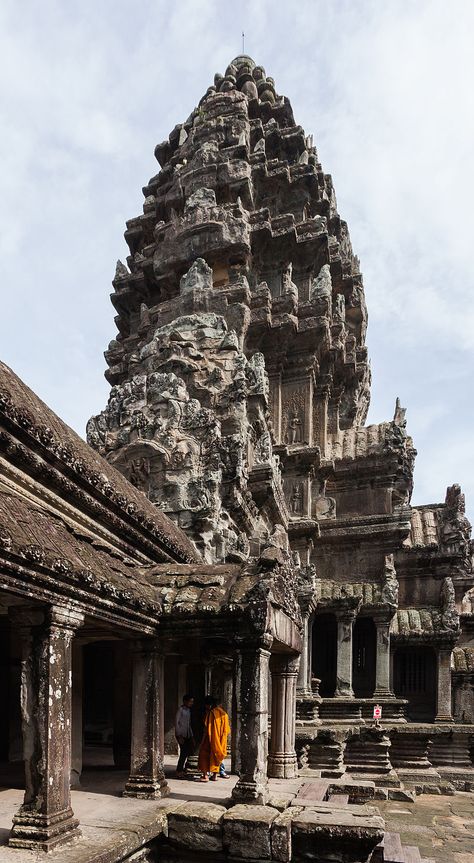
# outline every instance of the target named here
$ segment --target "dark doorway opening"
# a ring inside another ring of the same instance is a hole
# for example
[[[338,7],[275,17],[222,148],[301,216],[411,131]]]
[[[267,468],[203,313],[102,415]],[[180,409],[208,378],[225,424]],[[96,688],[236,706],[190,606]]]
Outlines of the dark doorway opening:
[[[359,617],[355,623],[353,633],[353,688],[355,696],[359,698],[372,698],[375,689],[376,673],[376,627],[371,617]]]
[[[432,648],[424,647],[403,647],[396,650],[394,657],[394,689],[397,696],[407,699],[409,703],[407,711],[409,719],[416,721],[425,721],[430,722],[434,721],[436,710],[436,655]]]
[[[131,736],[132,679],[131,656],[129,646],[126,642],[116,641],[99,641],[83,646],[83,764],[84,768],[107,768],[116,767],[123,770],[128,770],[130,765]]]
[[[312,632],[312,675],[321,680],[319,692],[324,697],[333,697],[335,693],[337,680],[337,621],[334,614],[325,613],[314,616]]]

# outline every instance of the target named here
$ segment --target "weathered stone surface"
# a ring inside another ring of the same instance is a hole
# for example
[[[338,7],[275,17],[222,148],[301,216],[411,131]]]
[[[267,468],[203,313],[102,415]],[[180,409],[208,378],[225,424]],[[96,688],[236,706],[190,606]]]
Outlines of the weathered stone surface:
[[[378,815],[359,815],[341,810],[336,812],[318,811],[314,809],[305,809],[292,820],[292,847],[295,860],[313,860],[319,856],[346,863],[357,863],[368,860],[371,853],[383,836],[384,820]]]
[[[291,809],[287,809],[273,821],[271,829],[271,844],[272,858],[283,863],[289,863],[292,859],[292,846],[291,839],[292,821],[302,810],[298,807],[291,807]]]
[[[185,847],[194,852],[213,852],[222,850],[223,834],[222,822],[224,814],[228,811],[224,807],[211,803],[197,802],[193,803],[187,803],[185,807],[180,808],[176,811],[167,811],[168,825],[168,836],[171,843],[181,847]]]
[[[224,848],[231,857],[267,860],[271,858],[271,826],[280,813],[275,809],[268,806],[254,806],[246,804],[237,804],[226,813],[223,818],[223,840]]]

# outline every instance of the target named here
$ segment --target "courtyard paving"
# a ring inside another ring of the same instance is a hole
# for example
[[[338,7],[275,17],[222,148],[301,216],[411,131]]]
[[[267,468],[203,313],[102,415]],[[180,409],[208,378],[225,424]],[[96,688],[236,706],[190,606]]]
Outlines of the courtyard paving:
[[[82,778],[81,789],[72,791],[72,807],[81,824],[82,838],[72,846],[60,848],[48,854],[11,849],[6,846],[13,816],[22,802],[23,794],[20,788],[0,788],[0,863],[89,863],[95,853],[104,855],[101,859],[107,860],[107,853],[113,855],[120,848],[126,848],[131,844],[145,842],[153,836],[153,823],[160,809],[174,801],[206,801],[225,804],[230,796],[236,777],[214,783],[200,783],[193,780],[177,780],[174,776],[175,759],[167,758],[165,764],[171,795],[163,801],[138,801],[119,797],[127,777],[126,772],[105,769],[86,770]],[[415,845],[419,847],[422,857],[435,859],[436,863],[474,863],[474,794],[459,793],[451,797],[425,795],[418,797],[414,803],[387,801],[377,801],[376,805],[385,821],[387,830],[401,834],[402,845]],[[296,791],[306,778],[296,780],[270,780],[271,794],[277,797]]]

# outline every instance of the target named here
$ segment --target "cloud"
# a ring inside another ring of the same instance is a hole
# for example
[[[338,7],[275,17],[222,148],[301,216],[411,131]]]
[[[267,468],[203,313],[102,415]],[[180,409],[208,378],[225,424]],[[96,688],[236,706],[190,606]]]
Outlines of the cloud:
[[[108,296],[116,259],[127,254],[122,236],[126,220],[142,210],[142,187],[159,168],[153,157],[154,145],[185,119],[213,79],[241,49],[241,31],[246,32],[246,50],[275,77],[277,90],[291,97],[296,118],[314,137],[324,169],[333,174],[341,216],[347,219],[364,274],[370,321],[368,340],[374,376],[371,422],[391,417],[396,394],[408,408],[408,424],[418,450],[415,499],[441,500],[448,482],[461,481],[474,506],[474,467],[470,440],[474,417],[473,396],[474,324],[471,203],[474,198],[474,54],[471,49],[474,3],[458,0],[454,9],[439,0],[363,0],[332,3],[316,0],[277,5],[266,0],[236,4],[227,0],[146,0],[139,4],[123,0],[66,4],[49,0],[19,5],[7,0],[0,6],[0,71],[5,82],[0,103],[0,199],[2,280],[2,357],[82,434],[89,415],[101,409],[107,398],[102,352],[115,331]]]

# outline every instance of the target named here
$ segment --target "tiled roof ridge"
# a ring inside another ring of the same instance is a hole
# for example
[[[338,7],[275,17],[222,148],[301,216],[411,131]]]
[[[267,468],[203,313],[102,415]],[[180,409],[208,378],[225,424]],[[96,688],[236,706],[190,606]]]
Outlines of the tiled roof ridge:
[[[161,611],[161,604],[145,595],[150,591],[148,583],[142,578],[137,566],[130,567],[130,576],[121,572],[112,554],[94,545],[94,540],[76,534],[73,529],[58,516],[41,507],[8,491],[0,491],[0,509],[6,507],[0,530],[0,554],[4,561],[3,566],[6,571],[9,566],[15,571],[19,566],[21,571],[33,569],[55,579],[55,592],[59,586],[66,589],[66,594],[72,594],[69,598],[84,605],[84,599],[79,595],[82,589],[90,601],[90,594],[107,605],[118,603],[123,608],[131,608],[135,614],[150,616],[156,620]],[[12,520],[19,519],[18,524],[24,525],[27,518],[31,519],[28,523],[28,534],[33,541],[24,543],[14,533],[13,525],[9,524],[8,517]],[[94,558],[98,557],[98,566],[94,569],[90,566],[76,566],[80,552],[87,547],[88,552],[84,555],[94,562]],[[115,584],[107,575],[103,562],[103,554],[110,558],[110,569],[114,571]],[[70,536],[64,546],[65,554],[60,546],[65,533]],[[125,577],[130,578],[130,585],[124,587],[121,583]],[[44,536],[44,543],[37,539],[39,535]],[[48,524],[48,532],[44,527],[44,519]],[[50,540],[50,547],[45,543],[48,536]],[[52,550],[51,546],[58,548],[57,554]]]

